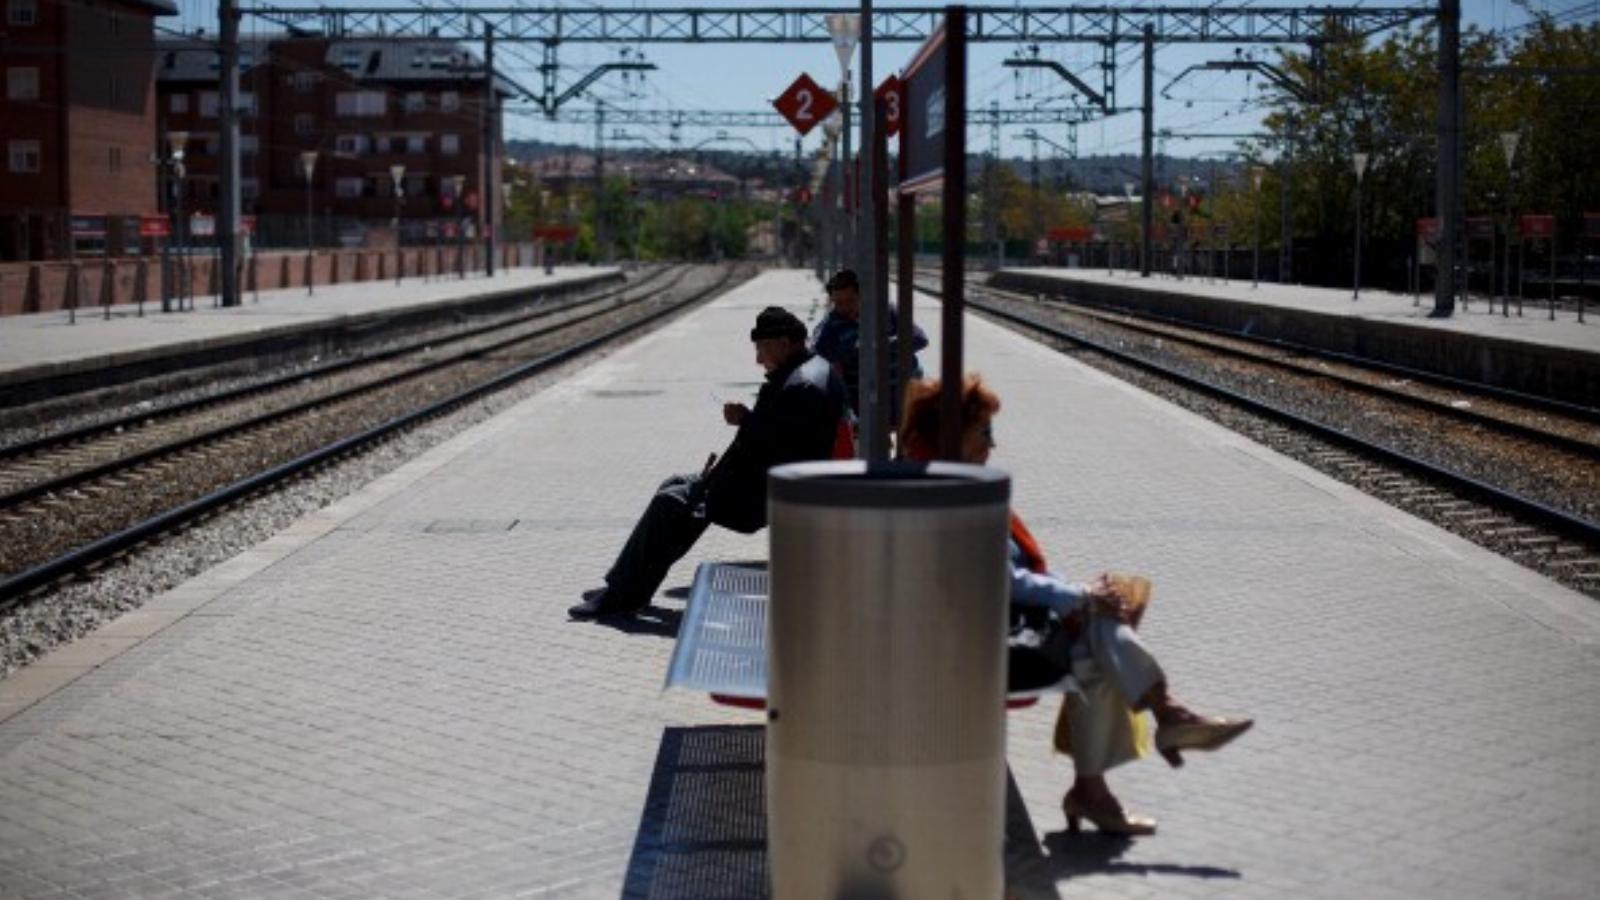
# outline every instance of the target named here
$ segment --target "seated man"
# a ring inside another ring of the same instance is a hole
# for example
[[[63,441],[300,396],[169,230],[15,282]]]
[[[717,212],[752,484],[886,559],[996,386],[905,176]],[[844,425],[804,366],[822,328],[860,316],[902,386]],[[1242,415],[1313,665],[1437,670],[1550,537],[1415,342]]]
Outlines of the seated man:
[[[766,472],[770,467],[791,462],[829,458],[845,408],[844,386],[827,362],[807,351],[804,322],[780,307],[764,308],[750,334],[758,362],[768,373],[752,410],[739,403],[724,404],[723,419],[739,429],[729,448],[702,473],[673,476],[662,483],[606,576],[606,587],[586,591],[582,602],[568,609],[574,619],[629,616],[648,605],[673,563],[685,555],[711,522],[748,535],[766,525]]]
[[[832,308],[816,327],[812,336],[812,351],[834,364],[843,379],[851,409],[859,414],[860,291],[858,277],[852,269],[841,269],[830,278],[826,285]],[[892,422],[899,414],[898,339],[898,318],[892,307],[887,318],[890,409],[889,417]],[[922,372],[914,354],[928,346],[928,339],[922,330],[913,325],[911,337],[912,369],[909,377],[913,380],[921,378]]]

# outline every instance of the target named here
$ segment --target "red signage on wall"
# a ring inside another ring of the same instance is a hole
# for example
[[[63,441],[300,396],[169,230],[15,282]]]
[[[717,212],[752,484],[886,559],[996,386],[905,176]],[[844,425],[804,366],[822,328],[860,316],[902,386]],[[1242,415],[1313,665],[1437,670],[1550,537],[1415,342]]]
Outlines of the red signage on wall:
[[[139,216],[139,236],[144,237],[168,237],[171,233],[171,223],[167,216]]]
[[[533,227],[533,238],[557,243],[570,241],[577,237],[578,230],[575,226],[563,224],[553,224],[549,225],[538,225]]]
[[[1048,241],[1059,243],[1082,243],[1090,241],[1094,237],[1093,229],[1087,226],[1065,226],[1050,228],[1047,232]]]
[[[1547,239],[1553,238],[1555,234],[1555,219],[1553,215],[1535,214],[1525,214],[1519,218],[1519,230],[1522,238]]]

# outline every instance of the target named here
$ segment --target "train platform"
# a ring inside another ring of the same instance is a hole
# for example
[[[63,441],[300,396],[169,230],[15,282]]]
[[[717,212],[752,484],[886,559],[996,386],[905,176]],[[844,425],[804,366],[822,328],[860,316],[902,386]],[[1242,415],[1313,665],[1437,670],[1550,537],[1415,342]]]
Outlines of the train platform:
[[[620,625],[570,622],[564,610],[600,578],[661,477],[696,468],[729,438],[718,404],[751,396],[761,378],[745,333],[766,304],[819,315],[820,288],[807,273],[774,271],[626,346],[86,638],[0,681],[0,897],[760,897],[765,887],[760,714],[661,688],[695,562],[765,558],[767,539],[712,528],[671,575],[652,615]],[[1131,808],[1161,820],[1157,836],[1133,841],[1065,833],[1060,802],[1072,765],[1052,751],[1053,701],[1009,715],[1008,897],[1590,897],[1600,857],[1600,705],[1600,605],[1065,356],[973,316],[966,327],[968,360],[1003,396],[994,462],[1014,475],[1015,504],[1060,572],[1086,577],[1102,569],[1149,574],[1156,589],[1143,629],[1180,696],[1202,711],[1255,716],[1256,729],[1225,751],[1172,771],[1154,757],[1111,772],[1111,785]],[[917,313],[934,342],[923,362],[937,368],[938,306],[926,300]]]
[[[1457,305],[1452,317],[1431,319],[1432,297],[1364,289],[1356,300],[1351,290],[1250,281],[1249,277],[1226,279],[1193,274],[1180,279],[1158,273],[1144,279],[1135,271],[1080,268],[1014,268],[998,271],[990,282],[998,287],[1065,296],[1095,305],[1129,308],[1251,335],[1276,338],[1320,349],[1341,352],[1587,405],[1600,404],[1600,311],[1590,307],[1581,323],[1569,301],[1558,307],[1552,320],[1545,297],[1526,299],[1519,316],[1514,298],[1508,315],[1481,296]]]
[[[144,303],[142,316],[133,304],[100,307],[19,315],[0,317],[0,395],[36,399],[76,379],[90,384],[120,380],[129,372],[158,372],[165,368],[223,361],[241,354],[260,355],[291,349],[307,352],[321,343],[331,343],[402,320],[416,322],[473,307],[487,307],[531,292],[562,291],[617,278],[618,269],[568,266],[547,275],[539,268],[506,268],[491,279],[478,274],[430,280],[408,278],[401,283],[370,281],[318,286],[312,295],[299,288],[244,293],[241,306],[222,308],[201,297],[191,311],[161,313],[159,303]]]

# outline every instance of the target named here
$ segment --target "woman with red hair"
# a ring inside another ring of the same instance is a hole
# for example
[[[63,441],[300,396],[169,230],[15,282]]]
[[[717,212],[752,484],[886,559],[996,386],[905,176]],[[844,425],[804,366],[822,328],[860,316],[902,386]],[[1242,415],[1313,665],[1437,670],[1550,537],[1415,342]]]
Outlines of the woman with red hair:
[[[1035,689],[1073,679],[1057,730],[1059,748],[1068,733],[1076,778],[1062,800],[1070,832],[1078,830],[1080,819],[1088,819],[1102,832],[1121,835],[1154,834],[1156,821],[1129,813],[1110,790],[1104,772],[1145,753],[1141,712],[1150,711],[1156,722],[1155,747],[1174,767],[1182,764],[1181,750],[1216,750],[1251,727],[1252,720],[1200,716],[1178,701],[1168,692],[1166,675],[1134,630],[1144,606],[1116,579],[1104,574],[1090,584],[1070,583],[1049,570],[1037,542],[1013,511],[1010,537],[1012,628],[1009,681],[1012,690]],[[995,446],[992,421],[1000,409],[1000,398],[975,375],[966,378],[961,394],[961,462],[984,466]],[[900,444],[905,457],[914,461],[932,461],[937,457],[940,384],[929,381],[908,384]]]

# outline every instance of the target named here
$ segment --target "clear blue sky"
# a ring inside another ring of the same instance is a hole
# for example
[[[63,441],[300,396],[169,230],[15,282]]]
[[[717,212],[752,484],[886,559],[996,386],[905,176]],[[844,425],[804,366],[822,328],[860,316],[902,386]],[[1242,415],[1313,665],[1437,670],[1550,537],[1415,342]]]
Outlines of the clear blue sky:
[[[802,70],[826,84],[838,80],[838,62],[829,45],[658,44],[635,47],[660,68],[636,82],[611,73],[591,88],[614,107],[738,110],[762,109]],[[1170,89],[1171,100],[1158,95],[1188,65],[1232,56],[1233,48],[1225,44],[1198,47],[1168,46],[1157,49],[1157,127],[1180,132],[1249,132],[1259,127],[1259,79],[1249,80],[1241,73],[1204,72],[1191,75]],[[1041,103],[1064,105],[1058,77],[1046,71],[1029,70],[1021,78],[1001,64],[1019,48],[1001,44],[981,44],[972,49],[969,104],[1023,107]],[[748,4],[686,0],[614,0],[605,3],[526,0],[466,0],[423,4],[422,0],[360,0],[322,3],[305,0],[265,0],[273,5],[418,7],[590,7],[627,8],[758,5],[765,7],[796,5],[766,0]],[[1488,29],[1514,28],[1527,22],[1526,6],[1581,20],[1600,17],[1600,2],[1591,0],[1463,0],[1467,22]],[[1078,127],[1078,154],[1138,153],[1139,115],[1127,114]],[[594,127],[548,122],[536,116],[508,116],[507,135],[588,144],[593,142]],[[570,83],[599,63],[617,58],[622,48],[572,43],[561,48],[562,83]],[[512,47],[497,45],[497,62],[511,77],[532,88],[539,84],[538,46]],[[1041,52],[1098,85],[1099,48],[1088,45],[1047,45]],[[1118,98],[1121,106],[1137,105],[1141,88],[1138,49],[1130,44],[1119,51]],[[1283,0],[1223,0],[1219,3],[1195,3],[1182,0],[1095,0],[1099,4],[1125,6],[1284,6]],[[757,129],[735,131],[763,149],[792,152],[794,135],[788,129]],[[178,0],[185,26],[215,28],[216,0]],[[877,46],[874,66],[879,79],[903,66],[914,48],[903,43]],[[1224,151],[1234,146],[1230,140],[1174,140],[1164,148],[1171,154],[1185,156]],[[1022,156],[1030,147],[1016,127],[1002,130],[1003,153]],[[663,148],[668,144],[667,130],[632,127],[627,130]],[[1351,5],[1394,6],[1427,5],[1426,0],[1349,0]],[[682,133],[685,148],[713,136],[711,130]],[[973,129],[968,147],[986,149],[988,129]],[[1061,125],[1041,131],[1059,142],[1066,141]],[[875,3],[878,8],[929,4],[901,1]],[[822,2],[813,5],[837,5],[844,11],[857,9],[859,4]],[[1272,48],[1257,47],[1261,59],[1275,59]],[[820,140],[820,128],[806,142],[808,150]],[[264,27],[247,17],[246,32]],[[731,149],[748,149],[749,143],[728,144]],[[1068,5],[1060,1],[1036,5]]]

